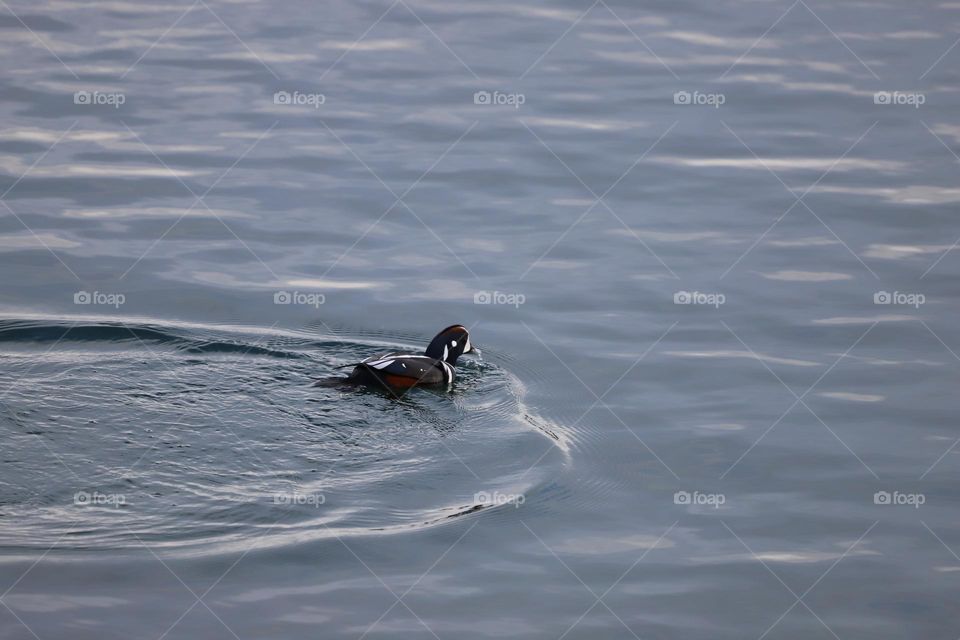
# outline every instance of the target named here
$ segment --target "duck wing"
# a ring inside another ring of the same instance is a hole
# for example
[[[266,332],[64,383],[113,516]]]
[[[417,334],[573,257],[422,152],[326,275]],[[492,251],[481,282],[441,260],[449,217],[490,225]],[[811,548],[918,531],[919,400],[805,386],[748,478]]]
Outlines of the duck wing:
[[[366,359],[355,367],[351,378],[364,378],[372,376],[385,383],[392,386],[407,387],[418,385],[434,385],[452,382],[454,375],[453,367],[443,362],[426,356],[396,353],[391,353]]]

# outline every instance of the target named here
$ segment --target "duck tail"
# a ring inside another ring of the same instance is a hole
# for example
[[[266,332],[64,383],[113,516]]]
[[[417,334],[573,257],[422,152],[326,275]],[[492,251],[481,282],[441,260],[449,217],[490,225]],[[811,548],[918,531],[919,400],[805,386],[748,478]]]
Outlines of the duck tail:
[[[350,386],[356,382],[355,372],[343,377],[338,376],[334,376],[318,379],[310,386],[317,387],[339,387]],[[355,368],[359,366],[359,363],[352,363],[333,367],[333,369],[338,370],[352,367]]]
[[[328,377],[319,379],[313,382],[312,387],[319,387],[332,388],[348,386],[352,383],[350,377]]]

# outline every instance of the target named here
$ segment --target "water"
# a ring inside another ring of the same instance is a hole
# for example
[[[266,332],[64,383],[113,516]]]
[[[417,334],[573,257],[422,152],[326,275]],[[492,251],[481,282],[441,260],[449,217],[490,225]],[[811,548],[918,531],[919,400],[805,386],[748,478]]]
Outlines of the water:
[[[958,578],[956,383],[960,350],[956,313],[958,165],[957,68],[960,6],[953,2],[620,4],[201,2],[192,4],[11,2],[1,12],[0,245],[0,428],[5,445],[0,478],[0,638],[388,637],[673,638],[956,638]],[[382,393],[310,386],[349,363],[385,350],[420,350],[440,327],[465,323],[485,360],[462,358],[452,391],[418,390],[399,400]]]
[[[69,329],[75,343],[58,342],[56,354],[38,365],[32,350],[9,357],[16,380],[8,395],[9,416],[22,456],[7,461],[10,471],[5,499],[11,524],[2,543],[44,551],[66,535],[74,547],[94,550],[134,548],[145,542],[190,556],[243,550],[251,537],[263,548],[364,532],[394,532],[434,525],[461,514],[497,506],[494,500],[475,499],[477,476],[460,479],[462,469],[485,468],[501,483],[485,489],[489,493],[526,496],[537,491],[537,476],[549,466],[550,456],[567,448],[560,431],[523,405],[524,387],[512,374],[494,365],[464,366],[456,391],[395,395],[380,390],[318,389],[310,384],[318,374],[334,378],[338,364],[359,361],[375,346],[347,340],[317,340],[306,335],[219,333],[183,327],[9,323],[0,332],[14,346],[28,342],[52,344]],[[44,481],[50,470],[35,467],[36,459],[51,455],[67,473],[54,482]],[[30,399],[38,393],[51,399],[36,409]],[[79,509],[64,511],[62,505],[72,501]],[[143,360],[145,348],[155,359]]]

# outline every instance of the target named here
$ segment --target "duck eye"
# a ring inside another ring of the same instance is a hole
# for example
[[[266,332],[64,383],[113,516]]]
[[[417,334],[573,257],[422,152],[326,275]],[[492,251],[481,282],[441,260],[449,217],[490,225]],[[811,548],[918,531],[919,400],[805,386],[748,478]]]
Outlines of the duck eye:
[[[458,341],[454,340],[451,342],[451,346],[455,347],[457,346],[457,342]]]

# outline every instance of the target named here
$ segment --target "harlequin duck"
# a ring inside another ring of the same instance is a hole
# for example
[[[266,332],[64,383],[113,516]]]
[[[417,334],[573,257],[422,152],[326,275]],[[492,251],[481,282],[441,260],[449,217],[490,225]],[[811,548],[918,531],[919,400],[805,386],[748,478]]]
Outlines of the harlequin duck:
[[[455,377],[455,367],[458,357],[465,353],[479,354],[480,350],[472,346],[467,329],[459,324],[445,328],[434,337],[423,355],[395,352],[371,357],[356,365],[352,372],[345,381],[349,383],[406,388],[417,386],[451,384]]]

